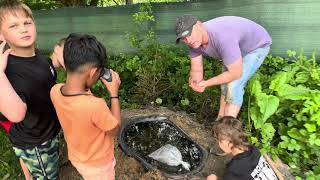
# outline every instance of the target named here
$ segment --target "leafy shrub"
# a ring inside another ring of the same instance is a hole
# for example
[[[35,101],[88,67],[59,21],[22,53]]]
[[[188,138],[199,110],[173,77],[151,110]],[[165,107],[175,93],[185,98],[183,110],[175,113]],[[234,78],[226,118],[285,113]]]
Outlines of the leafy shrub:
[[[286,65],[283,70],[279,71],[273,75],[259,73],[250,83],[250,90],[253,100],[250,107],[250,119],[254,128],[250,128],[251,134],[251,140],[261,148],[263,152],[270,152],[284,160],[290,167],[294,174],[302,176],[303,174],[309,178],[319,178],[320,174],[320,167],[318,162],[320,162],[320,133],[316,131],[320,126],[320,67],[315,58],[315,51],[310,59],[303,55],[303,50],[297,58],[295,51],[287,51],[288,54],[291,59],[291,63]],[[270,87],[262,88],[263,85]]]

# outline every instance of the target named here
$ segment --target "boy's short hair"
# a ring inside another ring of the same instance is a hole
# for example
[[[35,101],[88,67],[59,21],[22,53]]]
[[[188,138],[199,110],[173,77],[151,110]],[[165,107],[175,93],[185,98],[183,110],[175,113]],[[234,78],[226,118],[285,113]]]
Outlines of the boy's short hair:
[[[65,37],[63,38],[62,38],[55,44],[59,46],[64,46],[65,42],[67,38]]]
[[[105,63],[107,59],[107,55],[105,46],[97,40],[95,36],[91,35],[83,34],[76,34],[72,33],[66,38],[63,51],[63,56],[65,64],[66,70],[68,72],[81,72],[83,66],[85,65],[89,65],[93,67],[102,68],[105,66]]]
[[[242,124],[239,120],[233,117],[229,116],[225,116],[215,124],[214,125],[212,131],[214,137],[217,141],[226,140],[230,141],[233,145],[233,147],[241,147],[250,145],[248,141],[248,138],[245,132],[243,131]]]
[[[8,14],[17,15],[18,12],[22,12],[24,13],[26,17],[30,17],[33,21],[34,19],[31,9],[26,5],[20,1],[16,0],[1,0],[0,3],[0,27],[2,23],[2,22],[6,17]]]

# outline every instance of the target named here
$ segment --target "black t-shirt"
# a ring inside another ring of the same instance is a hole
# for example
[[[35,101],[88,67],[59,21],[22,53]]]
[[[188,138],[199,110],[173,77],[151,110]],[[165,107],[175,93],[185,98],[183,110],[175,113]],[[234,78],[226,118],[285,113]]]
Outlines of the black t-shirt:
[[[9,55],[8,64],[5,73],[14,89],[19,96],[27,105],[27,111],[24,120],[18,123],[14,123],[11,128],[9,134],[10,139],[14,146],[23,149],[32,148],[56,136],[60,130],[60,125],[54,108],[50,98],[50,92],[51,88],[56,82],[56,73],[50,60],[38,54],[33,57],[20,57]]]
[[[251,179],[260,180],[276,180],[278,179],[271,167],[270,165],[260,153],[258,149],[254,146],[249,146],[249,150],[239,154],[233,157],[231,161],[227,166],[226,170],[222,179],[225,180],[253,180]]]
[[[8,119],[3,115],[2,114],[0,111],[0,121],[4,121]]]

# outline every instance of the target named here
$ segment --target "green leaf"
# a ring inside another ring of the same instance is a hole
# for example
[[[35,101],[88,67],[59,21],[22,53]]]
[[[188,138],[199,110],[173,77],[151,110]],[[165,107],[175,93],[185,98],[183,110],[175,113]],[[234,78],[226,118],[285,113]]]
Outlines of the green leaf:
[[[279,105],[279,101],[278,97],[272,95],[268,95],[264,93],[260,93],[257,98],[257,103],[260,109],[260,110],[262,121],[263,124],[271,115],[275,113]]]
[[[262,141],[264,146],[269,146],[270,148],[270,144],[273,137],[275,133],[275,130],[272,124],[270,123],[265,123],[262,128],[261,130],[262,130],[261,132],[263,140],[262,138]]]
[[[188,106],[190,103],[188,99],[186,98],[180,101],[183,107],[184,106]]]
[[[297,73],[296,74],[296,80],[295,78],[296,83],[306,83],[309,79],[309,73],[307,72],[299,72]]]
[[[255,137],[251,136],[250,139],[251,139],[251,143],[254,144],[258,144],[258,140],[257,137]]]
[[[261,128],[263,124],[262,117],[261,119],[261,114],[259,110],[259,107],[257,106],[252,106],[250,109],[250,116],[254,124],[254,127],[257,129],[261,129]]]
[[[307,123],[303,126],[306,127],[307,131],[310,132],[315,132],[316,130],[316,125],[315,124],[311,124]]]
[[[281,97],[285,99],[296,100],[304,100],[309,97],[309,93],[312,92],[310,89],[303,86],[300,86],[294,87],[288,84],[284,84],[284,86],[283,84],[280,90],[279,88],[278,95]]]
[[[7,180],[8,178],[9,180],[10,174],[6,174],[3,178],[2,176],[2,180]]]
[[[289,138],[286,136],[280,136],[280,139],[284,141],[289,141]]]
[[[300,132],[302,136],[307,136],[307,131],[304,129],[300,129],[299,132]]]
[[[317,139],[313,142],[318,146],[320,146],[320,139]]]
[[[317,138],[316,134],[311,134],[309,138],[309,141],[310,145],[315,145],[316,143]]]
[[[300,139],[301,138],[301,134],[297,128],[293,128],[288,131],[288,135],[292,138],[296,139]]]
[[[157,98],[156,101],[157,104],[160,105],[162,104],[162,99],[161,98]]]
[[[282,73],[277,74],[275,79],[271,81],[269,88],[270,89],[275,91],[279,91],[282,87],[287,81],[287,74],[289,73],[285,72],[280,72]]]
[[[262,88],[259,80],[258,79],[254,79],[254,80],[251,84],[251,92],[253,95],[257,95],[261,93],[262,92]]]

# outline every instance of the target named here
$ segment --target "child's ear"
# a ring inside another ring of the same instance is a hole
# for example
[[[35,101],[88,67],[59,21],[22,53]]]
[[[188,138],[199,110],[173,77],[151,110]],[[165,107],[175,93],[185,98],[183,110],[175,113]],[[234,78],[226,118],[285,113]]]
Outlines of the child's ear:
[[[95,68],[90,69],[89,76],[91,79],[96,76],[98,72],[98,68],[95,67]]]
[[[232,150],[234,148],[234,144],[233,143],[229,141],[228,144],[228,148],[230,148]]]

